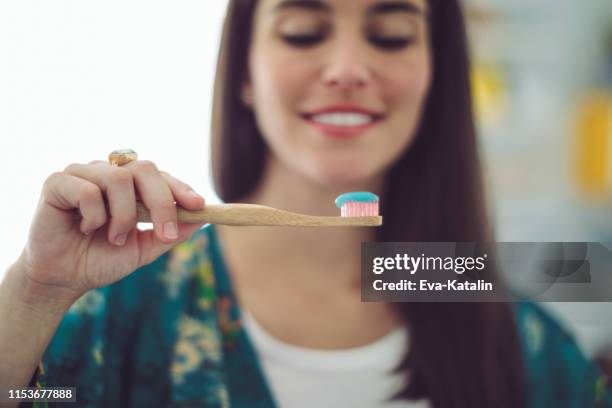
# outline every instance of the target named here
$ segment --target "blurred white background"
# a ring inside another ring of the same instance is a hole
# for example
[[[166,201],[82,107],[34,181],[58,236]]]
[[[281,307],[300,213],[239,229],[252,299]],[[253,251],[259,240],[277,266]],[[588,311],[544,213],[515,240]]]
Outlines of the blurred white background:
[[[189,0],[174,2],[154,0],[106,1],[78,0],[21,0],[0,2],[0,152],[0,189],[3,198],[0,209],[1,242],[0,259],[0,277],[21,252],[44,180],[53,172],[62,170],[71,163],[87,163],[92,160],[107,160],[108,152],[118,148],[131,148],[137,151],[140,158],[152,160],[161,168],[188,183],[210,202],[217,200],[210,186],[207,158],[211,93],[220,32],[226,0],[203,1]]]
[[[220,32],[226,0],[169,2],[157,0],[98,1],[86,0],[21,0],[0,2],[0,187],[3,198],[0,208],[0,276],[18,256],[24,244],[44,180],[55,171],[63,170],[69,163],[105,160],[112,149],[131,148],[196,189],[210,202],[218,201],[211,187],[208,159],[208,143],[212,86]],[[476,88],[480,106],[479,125],[498,238],[507,241],[612,241],[612,199],[602,203],[586,200],[574,186],[574,146],[582,135],[575,132],[575,123],[582,99],[595,91],[610,94],[612,78],[612,57],[605,39],[607,29],[612,34],[612,7],[609,0],[466,0],[473,45]],[[578,340],[589,354],[612,343],[612,304],[555,304],[550,309],[578,333]],[[612,192],[612,177],[604,188]]]

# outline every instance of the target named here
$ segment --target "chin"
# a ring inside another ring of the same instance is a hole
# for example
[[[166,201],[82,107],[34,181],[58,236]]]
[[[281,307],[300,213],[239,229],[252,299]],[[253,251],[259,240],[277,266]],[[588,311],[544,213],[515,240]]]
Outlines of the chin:
[[[320,163],[311,167],[311,176],[320,184],[336,189],[347,191],[363,189],[371,184],[374,179],[379,175],[374,169],[361,163],[358,165],[339,165],[337,162],[327,166]]]

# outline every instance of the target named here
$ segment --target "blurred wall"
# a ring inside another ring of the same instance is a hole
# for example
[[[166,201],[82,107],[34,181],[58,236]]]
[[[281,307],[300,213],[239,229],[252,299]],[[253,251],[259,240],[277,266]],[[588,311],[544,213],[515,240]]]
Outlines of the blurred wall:
[[[467,0],[466,4],[474,67],[474,89],[477,101],[478,121],[492,211],[496,224],[498,241],[591,241],[612,242],[612,134],[612,3],[608,0]],[[596,304],[552,303],[545,306],[575,332],[585,351],[592,353],[612,345],[612,303]]]

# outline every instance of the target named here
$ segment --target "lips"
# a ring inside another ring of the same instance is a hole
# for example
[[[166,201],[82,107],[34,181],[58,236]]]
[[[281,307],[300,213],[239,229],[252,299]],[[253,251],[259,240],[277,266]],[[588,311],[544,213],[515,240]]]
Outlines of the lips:
[[[330,107],[310,113],[306,113],[302,115],[305,120],[319,130],[326,136],[345,138],[358,136],[377,123],[384,118],[384,115],[358,107],[344,107]]]

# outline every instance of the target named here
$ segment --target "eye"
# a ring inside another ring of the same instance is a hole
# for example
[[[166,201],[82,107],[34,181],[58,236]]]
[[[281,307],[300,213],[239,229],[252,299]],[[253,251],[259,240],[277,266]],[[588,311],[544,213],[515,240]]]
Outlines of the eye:
[[[408,46],[414,43],[414,37],[405,37],[403,36],[399,37],[377,36],[369,36],[368,41],[373,45],[379,48],[392,51],[395,50],[399,50]]]
[[[316,33],[314,34],[283,34],[282,37],[285,42],[295,47],[302,48],[307,48],[312,47],[324,40],[326,34],[320,33]]]

